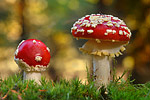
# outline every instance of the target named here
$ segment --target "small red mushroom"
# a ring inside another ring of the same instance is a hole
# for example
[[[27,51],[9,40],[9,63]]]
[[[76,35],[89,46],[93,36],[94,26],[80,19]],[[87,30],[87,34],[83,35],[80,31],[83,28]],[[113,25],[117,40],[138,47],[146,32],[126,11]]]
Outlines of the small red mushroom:
[[[45,71],[48,68],[51,56],[50,55],[50,51],[48,47],[42,42],[39,40],[33,39],[29,39],[27,40],[23,40],[18,46],[15,52],[15,56],[14,59],[15,61],[22,70],[24,70],[24,72],[23,79],[25,80],[34,79],[35,81],[36,82],[40,84],[41,76],[41,71]]]
[[[85,17],[83,17],[77,21],[75,23],[71,29],[72,33],[73,36],[78,39],[88,39],[88,40],[80,49],[83,53],[87,53],[88,54],[93,55],[93,76],[95,77],[94,81],[96,86],[100,86],[101,84],[106,85],[109,83],[110,79],[110,65],[109,58],[121,55],[123,54],[119,51],[123,51],[122,52],[125,50],[124,46],[127,45],[130,39],[131,35],[131,33],[129,29],[123,21],[117,17],[115,17],[111,15],[94,14],[90,15],[86,15]]]

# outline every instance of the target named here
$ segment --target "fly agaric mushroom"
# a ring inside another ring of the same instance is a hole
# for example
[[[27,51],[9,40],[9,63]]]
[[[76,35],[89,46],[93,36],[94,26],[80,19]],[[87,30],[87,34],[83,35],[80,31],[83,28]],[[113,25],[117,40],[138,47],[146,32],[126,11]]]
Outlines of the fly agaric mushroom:
[[[124,22],[117,17],[110,15],[93,14],[91,15],[87,15],[76,21],[72,28],[71,27],[72,34],[78,41],[79,37],[81,39],[88,39],[88,41],[80,48],[79,48],[83,53],[87,53],[88,54],[93,55],[93,62],[92,73],[94,77],[95,85],[97,87],[103,84],[104,85],[106,86],[109,83],[110,79],[110,65],[109,58],[117,56],[122,55],[122,53],[125,49],[125,47],[123,46],[127,45],[130,39],[131,35],[131,33],[129,29]]]
[[[24,80],[34,80],[39,84],[40,84],[41,76],[41,72],[46,70],[48,68],[50,60],[50,51],[48,47],[42,42],[39,40],[33,39],[29,39],[27,40],[23,40],[18,46],[15,52],[15,56],[14,59],[15,61],[18,65],[24,72],[23,77]]]

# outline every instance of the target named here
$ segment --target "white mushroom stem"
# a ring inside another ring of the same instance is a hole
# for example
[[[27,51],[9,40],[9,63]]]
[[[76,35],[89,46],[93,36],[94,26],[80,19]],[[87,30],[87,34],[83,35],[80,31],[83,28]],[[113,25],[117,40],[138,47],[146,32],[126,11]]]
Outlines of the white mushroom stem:
[[[110,80],[110,64],[108,56],[93,56],[93,65],[92,69],[93,73],[92,71],[94,78],[96,88],[97,87],[104,85],[107,86],[109,84]]]
[[[98,41],[97,39],[95,40],[89,40],[79,49],[84,53],[85,53],[89,54],[93,56],[93,66],[92,71],[93,71],[92,73],[95,78],[94,80],[95,82],[95,86],[100,87],[98,86],[102,86],[102,84],[106,86],[107,86],[108,83],[109,85],[110,77],[110,62],[109,58],[117,56],[117,57],[122,54],[120,51],[124,52],[123,51],[125,50],[124,45],[127,43],[125,42],[120,42],[104,41]]]
[[[36,83],[41,84],[40,82],[41,78],[41,73],[39,72],[25,72],[24,70],[23,75],[23,80],[34,80]]]
[[[35,66],[30,66],[21,59],[15,59],[16,63],[18,64],[19,68],[23,70],[23,80],[35,80],[35,82],[37,82],[40,86],[41,82],[40,84],[41,76],[41,72],[46,70],[46,68],[50,65],[45,66],[37,65],[34,67]],[[43,58],[38,57],[36,57],[41,59],[34,59],[38,61]]]

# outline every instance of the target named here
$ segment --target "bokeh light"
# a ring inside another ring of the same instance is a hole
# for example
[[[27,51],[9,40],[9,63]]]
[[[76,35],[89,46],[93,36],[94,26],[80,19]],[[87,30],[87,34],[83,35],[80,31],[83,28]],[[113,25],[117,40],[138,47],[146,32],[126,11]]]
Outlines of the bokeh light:
[[[97,0],[1,0],[0,7],[0,53],[1,51],[0,60],[0,77],[7,77],[13,74],[18,73],[19,69],[17,65],[13,60],[14,56],[14,52],[18,44],[22,39],[26,39],[33,38],[38,39],[44,42],[51,50],[51,55],[52,55],[50,67],[48,71],[43,75],[47,75],[49,79],[58,80],[62,77],[68,79],[72,79],[78,77],[83,80],[86,80],[86,67],[91,67],[91,57],[83,54],[77,49],[85,43],[85,40],[76,40],[72,37],[71,32],[71,28],[74,22],[80,18],[88,14],[96,13],[107,14],[111,14],[117,16],[121,19],[123,19],[131,31],[132,33],[131,41],[127,47],[127,51],[123,53],[123,55],[117,58],[116,57],[117,62],[114,66],[116,69],[119,77],[124,70],[129,69],[132,73],[132,78],[138,80],[134,83],[142,83],[146,82],[150,80],[150,38],[150,7],[149,9],[150,0]]]

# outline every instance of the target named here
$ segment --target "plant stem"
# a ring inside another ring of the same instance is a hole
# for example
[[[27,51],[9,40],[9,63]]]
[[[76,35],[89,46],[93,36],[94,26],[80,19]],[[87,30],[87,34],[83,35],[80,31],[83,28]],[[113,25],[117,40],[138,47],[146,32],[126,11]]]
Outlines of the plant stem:
[[[23,76],[23,80],[34,80],[36,83],[41,84],[40,82],[41,78],[41,73],[33,72],[25,72],[24,70]]]
[[[93,71],[93,74],[96,88],[97,87],[98,87],[102,85],[103,85],[107,86],[105,85],[109,84],[110,80],[110,64],[108,56],[93,56],[93,69],[92,67]]]

